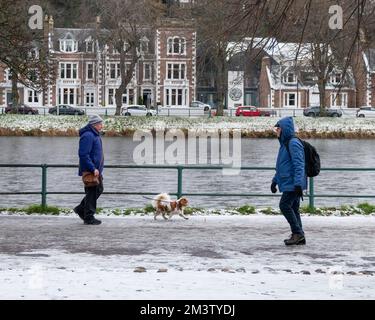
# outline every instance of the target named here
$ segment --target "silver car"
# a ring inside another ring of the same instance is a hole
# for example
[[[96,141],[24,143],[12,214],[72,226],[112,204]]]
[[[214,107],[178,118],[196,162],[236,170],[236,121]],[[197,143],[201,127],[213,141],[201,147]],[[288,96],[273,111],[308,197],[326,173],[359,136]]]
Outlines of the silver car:
[[[122,107],[121,114],[125,116],[154,116],[156,115],[156,111],[151,109],[148,109],[146,106],[142,105],[128,105],[130,106]]]
[[[365,106],[367,107],[361,107],[357,112],[356,116],[362,118],[375,118],[375,108],[370,106]]]

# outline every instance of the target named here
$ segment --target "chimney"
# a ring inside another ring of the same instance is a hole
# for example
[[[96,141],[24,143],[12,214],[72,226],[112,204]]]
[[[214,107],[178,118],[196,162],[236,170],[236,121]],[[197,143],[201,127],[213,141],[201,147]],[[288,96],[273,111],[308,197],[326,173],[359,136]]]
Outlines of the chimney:
[[[268,56],[264,56],[262,59],[262,69],[268,67],[270,70],[271,66],[271,58]]]

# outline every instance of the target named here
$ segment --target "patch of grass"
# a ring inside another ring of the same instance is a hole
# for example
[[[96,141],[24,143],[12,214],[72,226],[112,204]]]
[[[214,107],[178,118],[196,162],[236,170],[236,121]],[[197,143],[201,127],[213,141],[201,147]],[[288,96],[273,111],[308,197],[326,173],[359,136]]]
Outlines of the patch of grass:
[[[113,209],[112,212],[114,215],[119,216],[122,214],[121,210],[116,208],[117,209]]]
[[[316,208],[310,208],[310,206],[303,206],[301,207],[300,208],[300,212],[303,213],[315,214],[318,213]]]
[[[236,208],[235,209],[237,212],[243,215],[246,215],[255,214],[256,210],[257,209],[253,206],[249,205],[246,205]]]
[[[375,205],[372,205],[366,202],[367,203],[361,203],[357,205],[358,208],[362,210],[364,214],[368,215],[372,213],[375,213]]]
[[[56,207],[50,206],[43,207],[40,205],[32,205],[22,210],[23,211],[27,214],[39,213],[40,214],[46,214],[59,215],[60,211],[60,209]]]
[[[191,215],[194,213],[198,212],[199,213],[203,213],[204,211],[204,209],[196,207],[188,207],[184,209],[184,214]]]
[[[13,207],[9,208],[0,208],[0,212],[5,212],[3,211],[15,213],[19,212],[23,212],[23,209],[19,208],[16,208]]]
[[[145,213],[151,213],[155,212],[155,211],[154,207],[150,204],[144,207],[146,208],[143,209]]]
[[[105,209],[100,207],[96,209],[96,213],[99,214]]]
[[[276,215],[280,214],[279,211],[271,207],[266,207],[268,208],[262,209],[261,208],[260,212],[266,215]]]

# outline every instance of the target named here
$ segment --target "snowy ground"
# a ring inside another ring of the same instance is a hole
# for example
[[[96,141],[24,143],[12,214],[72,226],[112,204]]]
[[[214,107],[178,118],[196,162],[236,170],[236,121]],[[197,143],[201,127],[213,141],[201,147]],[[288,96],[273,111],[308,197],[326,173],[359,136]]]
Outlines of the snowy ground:
[[[303,217],[307,239],[307,246],[285,247],[282,240],[289,234],[287,223],[282,216],[193,216],[187,221],[175,216],[171,221],[154,220],[150,217],[104,217],[102,226],[84,226],[77,217],[27,216],[0,216],[0,299],[252,299],[375,299],[375,217]],[[147,272],[134,272],[138,266],[145,268]]]

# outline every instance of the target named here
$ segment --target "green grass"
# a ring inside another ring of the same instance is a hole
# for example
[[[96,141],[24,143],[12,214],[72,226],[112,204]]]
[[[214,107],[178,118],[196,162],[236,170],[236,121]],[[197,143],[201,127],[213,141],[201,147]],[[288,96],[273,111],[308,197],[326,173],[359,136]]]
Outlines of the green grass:
[[[32,205],[30,206],[25,208],[21,210],[27,214],[39,213],[40,214],[46,214],[59,215],[60,211],[60,209],[56,207],[50,206],[43,207],[40,205]]]
[[[184,214],[191,215],[194,213],[198,212],[199,213],[203,213],[204,211],[204,209],[197,207],[188,207],[184,209]]]
[[[154,207],[150,204],[148,205],[144,208],[144,212],[147,213],[151,213],[155,212],[155,211]]]
[[[366,202],[367,203],[361,203],[357,205],[358,208],[362,210],[364,214],[368,215],[372,213],[375,213],[375,205],[372,205]]]
[[[260,212],[266,215],[277,215],[281,213],[277,210],[271,207],[266,207],[268,208],[262,209],[261,208]]]
[[[301,206],[300,209],[300,213],[304,213],[315,214],[317,213],[317,209],[315,208],[310,208],[310,207],[306,205],[307,206]]]
[[[246,205],[233,209],[242,215],[246,215],[255,214],[256,212],[256,208],[253,206],[249,205]]]

